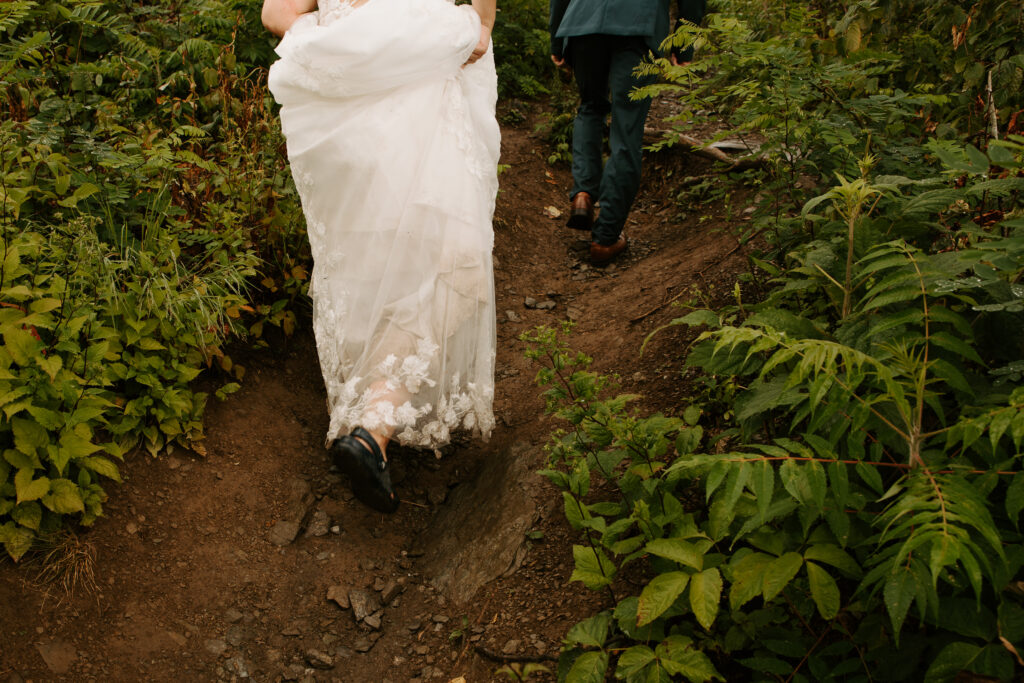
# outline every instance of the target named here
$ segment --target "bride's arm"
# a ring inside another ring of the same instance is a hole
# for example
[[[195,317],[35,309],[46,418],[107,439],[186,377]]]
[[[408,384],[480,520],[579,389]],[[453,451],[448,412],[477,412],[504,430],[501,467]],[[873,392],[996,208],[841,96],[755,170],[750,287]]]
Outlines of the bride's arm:
[[[481,34],[479,42],[467,62],[471,64],[479,59],[485,54],[489,44],[492,30],[495,22],[496,14],[496,0],[472,0],[472,7],[477,12],[481,19]]]
[[[264,0],[261,16],[263,24],[269,31],[278,36],[283,36],[299,16],[317,10],[317,0]]]

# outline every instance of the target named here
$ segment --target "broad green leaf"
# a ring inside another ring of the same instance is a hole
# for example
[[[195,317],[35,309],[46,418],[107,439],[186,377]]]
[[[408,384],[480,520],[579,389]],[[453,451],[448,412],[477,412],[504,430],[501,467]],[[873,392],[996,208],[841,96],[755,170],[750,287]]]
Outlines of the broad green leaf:
[[[27,455],[34,455],[38,449],[43,447],[50,443],[50,436],[43,427],[33,420],[22,418],[13,418],[11,423],[15,446],[18,450]]]
[[[588,588],[595,590],[610,584],[614,578],[615,572],[615,566],[601,550],[579,545],[573,545],[573,552],[575,567],[569,581],[580,581]]]
[[[717,569],[711,568],[691,576],[689,587],[689,597],[691,607],[698,621],[705,629],[709,631],[718,613],[723,585],[722,577]]]
[[[42,344],[26,329],[12,328],[4,331],[4,339],[6,349],[17,364],[23,367],[27,367],[39,353]]]
[[[725,681],[705,654],[693,648],[691,639],[685,636],[673,635],[665,639],[656,649],[656,653],[662,665],[670,675],[683,677],[692,683],[704,683],[716,679]]]
[[[1000,603],[998,610],[998,631],[1000,635],[1015,643],[1024,641],[1024,607],[1014,602],[1009,597],[1004,596]]]
[[[617,678],[621,679],[639,674],[646,666],[655,661],[655,652],[645,645],[634,645],[621,654],[618,660],[615,673]]]
[[[831,565],[839,569],[851,577],[860,577],[863,573],[861,567],[852,556],[834,544],[816,544],[807,548],[804,554],[805,560],[813,560]]]
[[[564,513],[567,520],[573,528],[578,530],[582,528],[584,520],[589,519],[590,516],[585,507],[568,491],[562,491]]]
[[[35,469],[21,469],[15,474],[14,481],[18,504],[39,499],[46,495],[51,490],[51,481],[45,477],[41,477],[33,480]]]
[[[31,502],[22,503],[13,508],[10,514],[12,519],[20,525],[38,532],[42,517],[42,509],[36,500]]]
[[[972,643],[964,642],[954,642],[946,646],[936,657],[927,671],[923,680],[927,683],[940,683],[953,680],[961,671],[970,670],[971,664],[980,654],[982,648]]]
[[[604,646],[612,620],[612,614],[606,610],[574,625],[569,631],[566,638],[570,645],[578,644],[584,647],[600,648]]]
[[[1017,528],[1019,528],[1020,511],[1024,508],[1024,472],[1017,472],[1007,490],[1005,502],[1007,513],[1010,519]]]
[[[775,598],[796,575],[803,563],[803,559],[798,553],[789,552],[772,561],[765,570],[763,581],[763,595],[766,602],[770,601]]]
[[[608,656],[606,652],[600,651],[592,651],[581,654],[574,662],[565,679],[565,683],[604,683],[608,664]]]
[[[764,553],[755,552],[746,555],[730,567],[732,576],[729,599],[731,608],[735,610],[741,607],[755,597],[762,593],[765,571],[774,558]]]
[[[762,460],[759,464],[752,466],[751,489],[755,497],[761,523],[766,522],[769,508],[774,491],[774,467],[768,460]]]
[[[832,619],[838,614],[840,603],[840,595],[838,587],[835,581],[824,568],[812,562],[806,562],[806,566],[811,594],[821,616],[825,619]]]
[[[910,570],[902,566],[896,568],[886,581],[883,591],[884,601],[892,622],[894,633],[897,639],[910,607],[916,597],[917,591],[916,578]]]
[[[80,465],[105,477],[120,483],[122,481],[119,472],[118,467],[111,461],[99,456],[95,456],[82,459],[79,462]]]
[[[690,579],[690,575],[683,572],[667,572],[654,577],[643,590],[640,595],[637,611],[637,625],[641,627],[651,623],[672,606],[685,589]]]
[[[51,492],[42,499],[44,505],[53,511],[62,514],[71,514],[84,512],[84,503],[78,486],[72,481],[65,479],[55,479],[50,482]]]
[[[646,551],[657,556],[672,560],[683,565],[691,567],[699,571],[703,569],[703,556],[708,546],[708,540],[692,542],[678,538],[660,538],[650,541],[645,547]]]
[[[4,460],[16,469],[29,469],[36,468],[39,464],[38,459],[33,456],[30,456],[18,450],[12,449],[6,449],[3,453]]]
[[[18,561],[31,547],[35,538],[33,531],[27,528],[16,526],[12,523],[0,527],[0,537],[7,552],[14,561]]]

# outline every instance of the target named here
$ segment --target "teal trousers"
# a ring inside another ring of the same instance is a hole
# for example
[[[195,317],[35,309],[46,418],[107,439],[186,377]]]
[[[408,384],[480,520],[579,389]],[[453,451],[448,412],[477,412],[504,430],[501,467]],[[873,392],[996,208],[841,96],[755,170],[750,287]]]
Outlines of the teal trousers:
[[[567,56],[571,64],[581,101],[574,123],[572,146],[573,159],[572,170],[574,183],[570,198],[583,190],[600,201],[600,213],[592,229],[592,239],[600,244],[609,245],[615,243],[621,233],[640,184],[643,129],[650,106],[650,99],[630,100],[630,93],[634,88],[652,83],[654,78],[637,79],[632,73],[650,51],[642,37],[598,34],[569,38]],[[602,163],[603,139],[607,130],[610,152],[606,163]]]

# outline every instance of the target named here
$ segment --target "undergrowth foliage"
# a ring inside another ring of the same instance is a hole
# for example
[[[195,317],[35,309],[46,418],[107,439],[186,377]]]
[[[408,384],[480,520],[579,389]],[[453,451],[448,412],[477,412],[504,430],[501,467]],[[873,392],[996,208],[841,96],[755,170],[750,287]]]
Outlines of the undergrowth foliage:
[[[639,396],[615,395],[612,381],[589,371],[590,358],[571,351],[565,336],[544,328],[527,335],[549,412],[568,423],[552,437],[548,478],[563,491],[566,518],[580,533],[572,579],[608,595],[608,609],[575,626],[565,638],[559,681],[765,680],[950,681],[966,675],[1011,682],[1024,675],[1024,547],[1020,527],[1024,501],[1024,286],[1024,144],[1020,82],[1024,69],[1021,5],[993,0],[946,4],[865,0],[837,5],[741,1],[718,5],[706,28],[684,27],[670,40],[703,49],[693,64],[676,67],[657,59],[646,68],[663,79],[645,92],[679,98],[683,113],[673,120],[682,133],[711,115],[725,125],[712,139],[742,139],[751,154],[727,176],[718,171],[681,181],[679,200],[689,211],[702,200],[751,197],[751,221],[736,221],[742,241],[759,247],[729,306],[694,305],[656,334],[687,334],[684,375],[693,388],[692,401],[665,414],[644,414]],[[677,143],[671,133],[658,147]]]
[[[294,298],[304,292],[307,266],[300,211],[279,149],[280,139],[263,78],[272,45],[259,22],[258,3],[211,0],[140,4],[84,0],[57,2],[15,0],[0,4],[0,322],[0,542],[15,560],[67,519],[88,525],[102,512],[104,480],[119,480],[118,461],[138,446],[153,454],[177,444],[201,451],[202,415],[207,396],[191,385],[203,368],[220,369],[220,397],[236,389],[245,369],[224,353],[225,342],[246,332],[258,341],[266,326],[294,327]]]

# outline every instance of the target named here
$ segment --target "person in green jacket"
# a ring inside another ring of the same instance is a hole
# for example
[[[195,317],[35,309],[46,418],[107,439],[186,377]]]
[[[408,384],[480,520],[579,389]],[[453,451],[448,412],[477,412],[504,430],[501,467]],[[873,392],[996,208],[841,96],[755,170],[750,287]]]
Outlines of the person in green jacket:
[[[571,205],[569,227],[591,231],[590,259],[598,266],[610,262],[628,247],[623,228],[640,183],[642,139],[645,120],[650,106],[650,99],[632,101],[629,96],[631,91],[652,81],[648,78],[638,79],[632,73],[649,53],[660,54],[660,44],[670,33],[669,0],[550,0],[551,58],[556,65],[572,67],[581,101],[574,124]],[[676,0],[679,20],[700,23],[705,9],[705,0]],[[612,119],[608,129],[610,153],[607,163],[602,164],[602,144],[609,113]],[[692,60],[692,47],[672,54],[673,62],[684,63]],[[600,201],[600,212],[594,221],[594,200]]]

